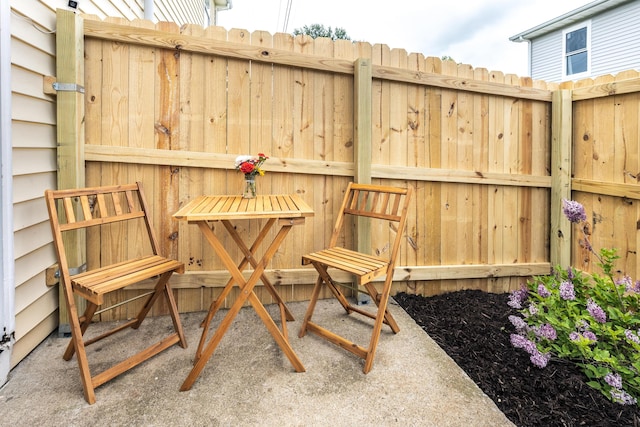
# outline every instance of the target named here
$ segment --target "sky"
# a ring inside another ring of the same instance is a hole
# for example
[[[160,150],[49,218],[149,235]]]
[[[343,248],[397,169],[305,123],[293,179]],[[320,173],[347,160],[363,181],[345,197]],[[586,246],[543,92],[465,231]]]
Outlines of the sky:
[[[528,76],[528,44],[511,42],[508,38],[589,3],[587,0],[460,0],[450,1],[416,0],[232,0],[232,9],[218,12],[217,25],[230,29],[235,28],[251,31],[262,30],[274,34],[278,32],[292,33],[294,29],[317,24],[333,28],[342,27],[353,40],[387,45],[391,48],[405,49],[409,53],[418,53],[436,57],[449,56],[459,63],[469,64],[476,68]]]

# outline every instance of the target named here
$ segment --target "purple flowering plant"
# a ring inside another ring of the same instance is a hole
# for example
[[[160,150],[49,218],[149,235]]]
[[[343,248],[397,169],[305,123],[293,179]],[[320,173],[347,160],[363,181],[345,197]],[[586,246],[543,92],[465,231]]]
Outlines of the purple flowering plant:
[[[585,232],[586,214],[584,208],[579,202],[563,200],[563,212],[569,221],[579,226],[582,231],[584,245],[595,257],[602,274],[582,272],[572,267],[565,268],[556,267],[550,275],[533,277],[528,283],[510,294],[508,304],[519,311],[520,316],[508,316],[514,331],[511,335],[511,345],[527,352],[532,363],[542,369],[555,358],[567,360],[578,365],[587,377],[589,386],[601,391],[611,401],[626,405],[637,405],[640,398],[640,281],[635,282],[629,277],[614,278],[614,264],[617,257],[615,249],[605,249],[595,252]]]

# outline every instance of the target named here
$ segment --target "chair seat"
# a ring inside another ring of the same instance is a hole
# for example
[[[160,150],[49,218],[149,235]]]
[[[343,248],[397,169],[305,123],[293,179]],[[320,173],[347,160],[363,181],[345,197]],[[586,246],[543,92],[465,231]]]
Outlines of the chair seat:
[[[377,277],[386,273],[389,262],[382,258],[357,252],[355,251],[339,247],[334,247],[304,255],[302,258],[304,265],[315,262],[344,271],[351,273],[357,276],[357,282],[360,285],[370,282]]]
[[[169,271],[184,272],[184,267],[183,263],[170,259],[155,255],[151,255],[107,266],[101,268],[71,276],[71,282],[75,292],[79,293],[88,300],[98,305],[102,305],[104,294],[120,289],[147,279],[153,278]]]

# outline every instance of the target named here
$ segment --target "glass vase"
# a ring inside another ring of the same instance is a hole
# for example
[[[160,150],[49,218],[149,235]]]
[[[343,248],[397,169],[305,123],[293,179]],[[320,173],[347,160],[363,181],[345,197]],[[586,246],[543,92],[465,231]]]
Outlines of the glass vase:
[[[251,199],[256,197],[256,187],[255,176],[245,175],[244,180],[244,189],[242,197],[247,199]]]

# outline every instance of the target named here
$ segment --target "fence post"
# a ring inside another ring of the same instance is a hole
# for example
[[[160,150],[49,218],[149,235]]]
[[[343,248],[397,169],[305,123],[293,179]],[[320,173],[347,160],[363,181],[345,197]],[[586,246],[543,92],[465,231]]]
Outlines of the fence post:
[[[84,117],[85,113],[84,102],[84,31],[83,18],[70,11],[58,9],[57,14],[56,53],[57,58],[56,79],[59,88],[57,94],[57,163],[58,177],[57,184],[59,189],[85,187],[84,130]],[[72,248],[67,254],[69,268],[80,268],[86,263],[86,237],[83,233],[65,233],[65,247]],[[59,307],[59,325],[58,332],[60,336],[70,333],[69,318],[62,288],[60,284]],[[83,312],[85,307],[84,299],[75,299],[78,311]]]
[[[372,106],[372,68],[371,59],[367,58],[359,58],[355,61],[354,68],[354,141],[355,182],[367,184],[371,183],[371,170],[372,148],[371,142],[372,134],[371,122]]]
[[[354,64],[354,156],[355,182],[365,184],[371,184],[372,138],[372,126],[371,122],[372,106],[372,64],[370,58],[358,58]],[[358,252],[371,253],[371,224],[369,218],[358,217],[355,226],[355,240]],[[365,293],[357,293],[356,297],[358,304],[366,304],[371,300]]]
[[[572,90],[559,90],[552,93],[552,125],[551,172],[552,182],[551,186],[550,251],[550,261],[552,266],[559,265],[567,268],[571,262],[571,224],[564,216],[562,212],[562,199],[571,200],[572,148]]]

